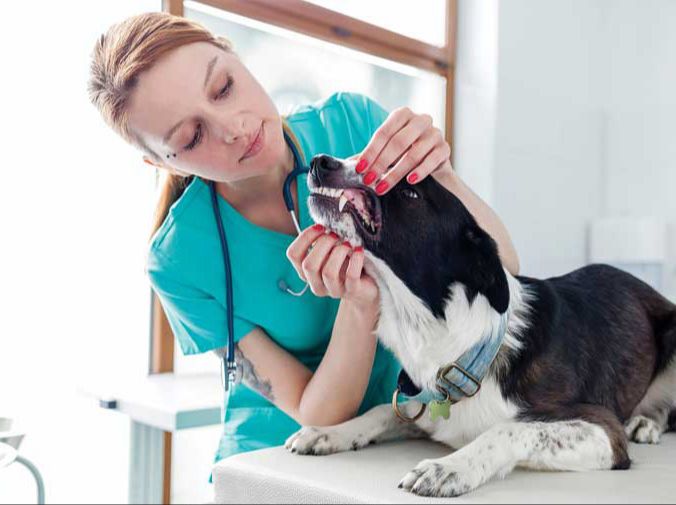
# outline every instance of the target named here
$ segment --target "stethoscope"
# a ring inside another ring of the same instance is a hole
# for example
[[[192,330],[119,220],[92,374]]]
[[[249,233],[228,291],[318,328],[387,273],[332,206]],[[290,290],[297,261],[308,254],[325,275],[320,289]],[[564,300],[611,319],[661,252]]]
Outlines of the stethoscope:
[[[220,239],[223,259],[226,276],[226,302],[228,339],[227,354],[222,361],[221,375],[224,389],[228,391],[230,384],[234,384],[236,373],[236,364],[234,358],[234,326],[232,280],[232,274],[228,247],[226,239],[214,181],[209,181],[212,205]],[[301,158],[293,142],[285,131],[283,131],[286,143],[291,148],[294,158],[294,168],[286,177],[283,187],[283,196],[287,209],[291,216],[297,233],[301,233],[300,225],[294,211],[294,205],[291,193],[291,183],[297,176],[310,171],[309,167],[303,166]],[[291,290],[284,280],[280,279],[277,284],[281,290],[295,296],[302,296],[308,288],[308,284],[298,293]]]

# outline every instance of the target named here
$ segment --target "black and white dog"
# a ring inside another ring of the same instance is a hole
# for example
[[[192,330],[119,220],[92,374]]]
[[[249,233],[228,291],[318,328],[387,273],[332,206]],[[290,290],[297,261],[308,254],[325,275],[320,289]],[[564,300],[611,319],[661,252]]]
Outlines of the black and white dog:
[[[314,158],[308,178],[311,217],[356,245],[363,245],[366,252],[365,270],[378,283],[382,304],[376,335],[395,354],[416,389],[434,389],[437,371],[477,344],[499,317],[506,321],[506,333],[478,393],[451,406],[449,419],[432,421],[427,415],[409,423],[402,421],[389,404],[375,407],[362,416],[331,427],[305,427],[287,439],[286,448],[299,454],[325,454],[358,449],[372,443],[401,438],[431,437],[457,450],[446,457],[422,461],[403,478],[398,486],[424,496],[455,496],[467,493],[495,476],[504,477],[517,465],[533,469],[566,470],[627,469],[631,465],[627,451],[628,439],[642,443],[658,443],[663,432],[676,428],[676,306],[639,279],[607,265],[590,265],[562,276],[543,280],[509,274],[501,265],[494,240],[478,224],[457,197],[430,176],[412,187],[404,179],[383,197],[377,197],[354,170],[354,162],[322,155]],[[422,405],[412,400],[398,406],[405,417],[413,418]]]

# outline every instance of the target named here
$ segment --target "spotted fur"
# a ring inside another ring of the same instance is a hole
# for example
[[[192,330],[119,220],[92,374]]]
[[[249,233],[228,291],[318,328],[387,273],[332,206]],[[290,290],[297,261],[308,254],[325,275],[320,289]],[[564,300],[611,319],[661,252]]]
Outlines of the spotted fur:
[[[452,406],[449,420],[432,422],[426,415],[411,425],[398,420],[389,405],[381,405],[359,417],[336,426],[304,428],[286,441],[287,449],[300,454],[322,454],[355,449],[394,438],[427,436],[451,446],[456,451],[442,458],[422,461],[399,482],[402,489],[426,496],[459,496],[495,478],[505,477],[516,465],[533,469],[581,471],[630,468],[626,439],[657,444],[662,433],[676,424],[676,307],[645,283],[620,270],[604,265],[591,265],[559,277],[542,280],[521,276],[513,277],[501,266],[495,242],[482,230],[458,198],[430,177],[413,186],[403,181],[376,202],[377,234],[370,234],[351,222],[351,214],[337,212],[330,199],[311,198],[310,212],[315,220],[364,244],[366,252],[365,270],[380,286],[381,311],[376,333],[383,344],[392,350],[417,388],[433,388],[437,371],[479,342],[505,312],[507,316],[507,333],[479,393]],[[315,159],[307,181],[311,191],[317,187],[369,189],[357,181],[352,166],[325,155]],[[399,407],[411,418],[421,405],[411,400]]]

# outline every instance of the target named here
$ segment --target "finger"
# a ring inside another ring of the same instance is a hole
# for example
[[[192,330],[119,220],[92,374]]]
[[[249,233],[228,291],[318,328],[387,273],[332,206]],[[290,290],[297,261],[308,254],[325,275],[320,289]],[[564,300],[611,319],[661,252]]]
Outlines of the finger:
[[[376,194],[381,195],[386,193],[395,186],[403,178],[419,166],[425,158],[435,147],[440,140],[443,142],[443,138],[437,135],[438,130],[434,129],[430,129],[418,139],[396,164],[383,175],[376,186]],[[419,177],[416,169],[416,178]]]
[[[344,288],[345,286],[345,282],[347,269],[349,265],[349,261],[344,261],[342,267],[341,265],[341,270],[339,275],[340,277],[340,281],[342,284]],[[353,250],[350,245],[350,251],[349,256],[353,255]]]
[[[361,274],[364,262],[364,256],[363,247],[360,246],[354,249],[352,254],[346,271],[345,282],[345,289],[347,293],[355,293],[360,285]]]
[[[406,153],[411,147],[431,126],[427,115],[416,115],[407,124],[392,137],[371,165],[368,171],[364,176],[364,184],[370,185],[377,181],[396,161]]]
[[[322,280],[327,289],[329,295],[333,298],[341,298],[345,290],[344,283],[341,281],[340,276],[342,267],[351,250],[347,242],[337,243],[331,252],[329,257],[323,267],[321,272]]]
[[[327,289],[323,282],[321,275],[321,271],[328,258],[331,251],[339,239],[335,233],[331,232],[330,234],[320,237],[316,242],[312,249],[301,263],[302,270],[310,286],[313,293],[318,296],[327,296]]]
[[[366,147],[362,152],[361,158],[356,168],[358,173],[363,173],[372,166],[390,139],[400,130],[404,127],[413,116],[412,111],[406,107],[402,107],[392,111],[382,124],[378,127]]]
[[[446,142],[442,146],[437,145],[413,171],[412,173],[407,176],[407,179],[410,184],[416,183],[423,179],[446,163],[450,163],[450,148]]]
[[[325,229],[321,224],[316,224],[307,228],[301,232],[286,250],[286,254],[300,278],[305,280],[301,266],[301,263],[306,256],[309,248],[316,240],[324,234]]]

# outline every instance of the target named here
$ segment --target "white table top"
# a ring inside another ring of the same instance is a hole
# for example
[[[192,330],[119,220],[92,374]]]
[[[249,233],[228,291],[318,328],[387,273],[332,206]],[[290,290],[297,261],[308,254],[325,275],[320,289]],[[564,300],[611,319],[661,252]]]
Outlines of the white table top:
[[[445,499],[421,497],[398,488],[399,480],[423,459],[442,457],[452,452],[447,446],[428,440],[414,440],[390,442],[353,451],[326,456],[301,456],[289,453],[283,446],[238,454],[224,459],[213,467],[215,504],[239,503],[527,503],[673,503],[676,498],[676,433],[664,434],[660,445],[644,445],[630,444],[629,453],[633,462],[632,469],[625,471],[560,472],[538,472],[518,469],[503,480],[494,480],[464,496]]]
[[[220,424],[221,405],[224,400],[224,395],[219,374],[177,375],[170,373],[150,375],[141,379],[104,385],[90,385],[80,389],[83,394],[98,399],[103,407],[118,411],[127,415],[133,420],[169,432],[185,429]]]

